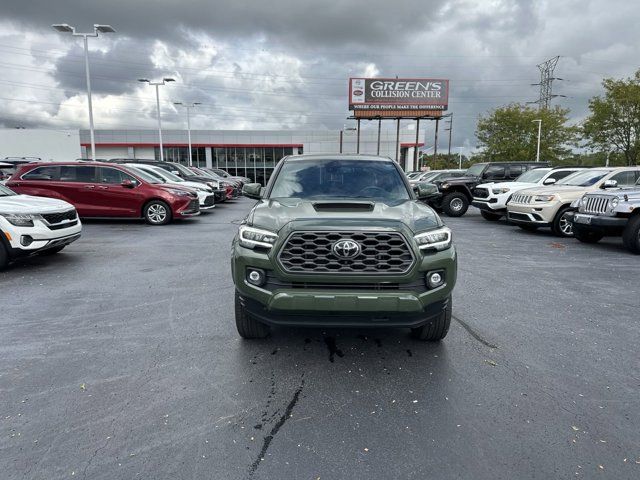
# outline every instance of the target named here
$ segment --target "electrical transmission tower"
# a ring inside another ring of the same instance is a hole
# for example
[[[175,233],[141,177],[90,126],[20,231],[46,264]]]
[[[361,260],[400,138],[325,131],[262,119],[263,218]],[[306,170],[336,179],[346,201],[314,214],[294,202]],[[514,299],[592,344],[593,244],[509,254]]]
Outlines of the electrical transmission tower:
[[[532,84],[532,85],[540,87],[539,99],[536,101],[527,103],[537,103],[539,110],[548,109],[552,98],[559,97],[565,97],[565,95],[561,95],[553,94],[552,90],[553,80],[562,80],[562,79],[554,76],[554,71],[558,62],[560,57],[556,56],[536,66],[540,69],[540,83]]]

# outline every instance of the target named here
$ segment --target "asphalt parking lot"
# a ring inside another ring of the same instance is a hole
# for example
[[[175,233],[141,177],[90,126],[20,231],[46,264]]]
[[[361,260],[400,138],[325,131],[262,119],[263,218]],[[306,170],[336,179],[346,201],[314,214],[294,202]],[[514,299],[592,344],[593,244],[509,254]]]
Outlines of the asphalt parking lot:
[[[230,241],[252,202],[244,199],[217,208],[214,213],[160,228],[135,222],[86,222],[82,239],[55,257],[26,259],[0,274],[0,477],[7,479],[89,478],[94,479],[516,479],[587,478],[635,479],[640,477],[640,333],[639,258],[626,252],[617,238],[590,246],[483,220],[474,208],[464,218],[448,219],[459,254],[459,281],[454,294],[454,323],[442,344],[418,343],[401,330],[276,330],[268,340],[241,341],[233,321],[233,287],[229,270]]]

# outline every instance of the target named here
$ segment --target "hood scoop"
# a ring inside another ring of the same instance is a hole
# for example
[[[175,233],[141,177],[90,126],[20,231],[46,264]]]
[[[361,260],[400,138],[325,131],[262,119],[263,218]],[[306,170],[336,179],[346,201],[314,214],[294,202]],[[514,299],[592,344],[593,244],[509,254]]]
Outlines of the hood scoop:
[[[374,208],[374,202],[358,202],[348,201],[338,202],[334,201],[332,202],[317,202],[313,203],[314,209],[318,212],[371,212]]]

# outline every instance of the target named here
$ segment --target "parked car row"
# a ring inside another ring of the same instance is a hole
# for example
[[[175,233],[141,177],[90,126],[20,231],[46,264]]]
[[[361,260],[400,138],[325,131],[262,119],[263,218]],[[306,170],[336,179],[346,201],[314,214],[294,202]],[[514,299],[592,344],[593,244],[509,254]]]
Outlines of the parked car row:
[[[541,228],[549,228],[559,237],[574,237],[585,243],[594,243],[606,236],[622,236],[624,244],[631,252],[640,253],[640,167],[551,167],[544,163],[526,162],[491,162],[472,165],[462,177],[442,177],[432,182],[437,188],[426,201],[433,207],[455,217],[464,215],[470,204],[480,209],[482,217],[491,222],[506,216],[508,221],[527,231],[534,232]]]
[[[82,227],[80,218],[143,218],[151,225],[164,225],[176,219],[195,216],[215,208],[216,204],[237,197],[241,187],[235,179],[223,180],[214,173],[167,162],[136,162],[127,160],[114,162],[73,161],[69,162],[44,162],[38,161],[20,162],[4,187],[0,185],[0,270],[11,260],[21,256],[39,253],[56,253],[80,237]]]

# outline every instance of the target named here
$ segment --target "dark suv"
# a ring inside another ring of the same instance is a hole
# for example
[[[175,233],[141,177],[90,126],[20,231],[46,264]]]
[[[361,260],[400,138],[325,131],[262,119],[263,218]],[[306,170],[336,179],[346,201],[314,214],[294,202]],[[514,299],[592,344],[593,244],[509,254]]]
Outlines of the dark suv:
[[[447,216],[456,217],[464,215],[473,199],[473,190],[479,183],[506,182],[513,181],[523,173],[532,169],[549,166],[548,162],[497,162],[477,163],[468,168],[464,176],[455,178],[446,178],[434,182],[437,186],[441,196],[435,200],[431,200],[431,204],[437,209],[442,209]]]
[[[245,184],[244,195],[259,200],[243,222],[233,242],[231,263],[236,292],[235,314],[238,333],[245,338],[265,337],[269,332],[269,326],[410,327],[415,338],[438,341],[446,336],[450,324],[452,304],[451,293],[456,281],[457,256],[451,241],[451,232],[432,209],[417,199],[432,191],[433,184],[416,185],[417,197],[396,162],[387,158],[359,155],[301,155],[286,157],[279,162],[266,188],[256,184]]]

